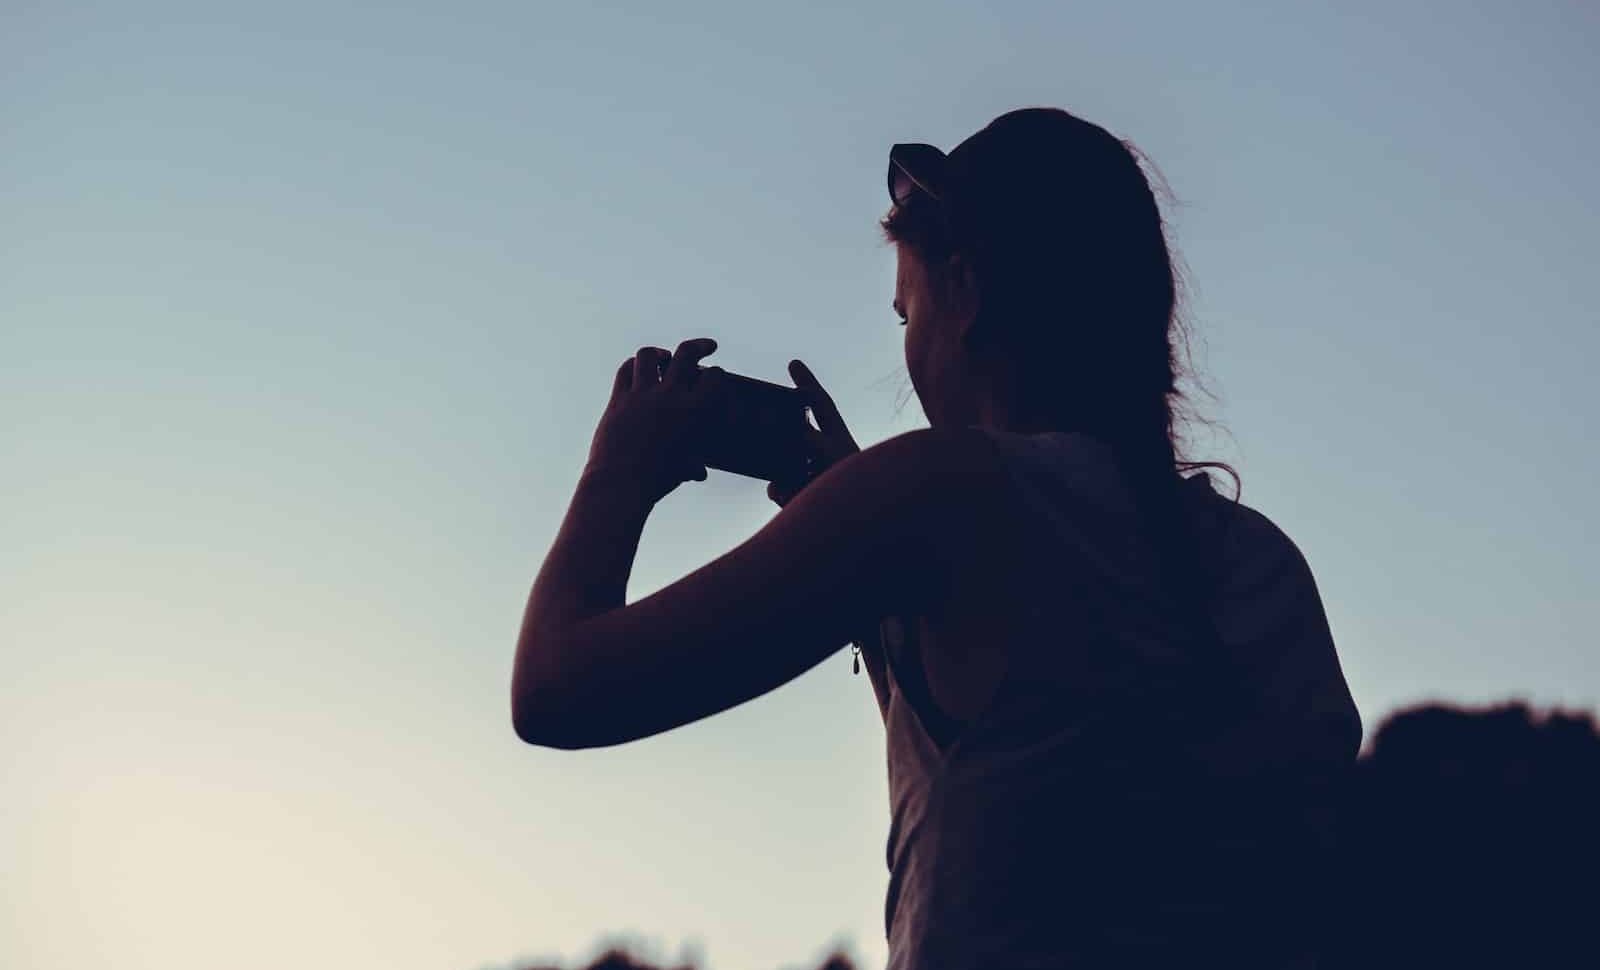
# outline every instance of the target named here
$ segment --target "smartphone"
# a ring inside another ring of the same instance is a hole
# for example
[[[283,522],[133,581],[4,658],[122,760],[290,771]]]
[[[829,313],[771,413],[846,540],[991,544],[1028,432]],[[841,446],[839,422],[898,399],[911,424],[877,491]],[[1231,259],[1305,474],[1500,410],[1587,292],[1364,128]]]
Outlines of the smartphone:
[[[709,467],[765,481],[801,482],[806,477],[808,451],[806,406],[797,389],[725,371],[718,375],[719,385],[707,404],[704,463]]]

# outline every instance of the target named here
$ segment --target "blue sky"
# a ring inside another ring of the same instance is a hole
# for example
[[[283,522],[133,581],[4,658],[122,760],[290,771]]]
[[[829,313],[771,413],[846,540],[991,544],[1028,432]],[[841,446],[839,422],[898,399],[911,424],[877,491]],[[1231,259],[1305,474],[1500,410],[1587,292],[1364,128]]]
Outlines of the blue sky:
[[[0,965],[49,969],[110,959],[131,970],[211,966],[490,967],[541,954],[576,958],[607,930],[701,951],[712,970],[800,964],[836,938],[880,964],[886,798],[881,731],[865,677],[851,678],[845,652],[762,701],[631,747],[575,754],[521,747],[508,726],[507,679],[521,601],[563,512],[616,363],[640,344],[714,335],[723,367],[778,380],[789,357],[808,360],[865,443],[919,426],[890,306],[894,259],[876,236],[887,147],[898,140],[953,144],[1001,111],[1031,103],[1065,106],[1140,144],[1171,182],[1173,234],[1188,267],[1197,364],[1218,398],[1199,402],[1221,427],[1194,450],[1239,466],[1247,500],[1290,532],[1316,572],[1350,682],[1367,721],[1423,697],[1597,706],[1595,458],[1588,373],[1600,347],[1589,288],[1597,258],[1596,14],[1581,4],[1055,4],[773,7],[757,4],[218,5],[9,3],[0,14],[0,688],[0,857],[7,871]],[[717,474],[668,498],[647,528],[631,594],[658,588],[752,533],[772,513],[758,485]]]

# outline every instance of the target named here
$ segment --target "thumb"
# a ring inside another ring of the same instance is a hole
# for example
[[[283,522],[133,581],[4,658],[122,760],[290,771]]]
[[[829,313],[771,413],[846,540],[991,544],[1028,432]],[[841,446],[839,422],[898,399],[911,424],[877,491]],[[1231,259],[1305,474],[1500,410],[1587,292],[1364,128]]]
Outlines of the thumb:
[[[789,372],[810,408],[820,430],[826,433],[836,433],[845,430],[845,425],[830,395],[826,392],[806,365],[801,360],[792,360],[789,366]]]

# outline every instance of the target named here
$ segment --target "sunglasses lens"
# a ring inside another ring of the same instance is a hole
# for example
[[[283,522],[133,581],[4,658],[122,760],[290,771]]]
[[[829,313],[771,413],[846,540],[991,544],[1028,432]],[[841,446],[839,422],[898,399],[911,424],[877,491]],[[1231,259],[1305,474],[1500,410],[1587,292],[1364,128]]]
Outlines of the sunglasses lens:
[[[935,200],[941,199],[938,187],[945,160],[943,153],[931,145],[915,144],[900,144],[893,147],[890,154],[888,185],[891,197],[896,205],[906,205],[915,195],[924,194]]]
[[[890,170],[890,194],[893,201],[896,205],[904,205],[917,190],[917,185],[898,164],[891,163]]]

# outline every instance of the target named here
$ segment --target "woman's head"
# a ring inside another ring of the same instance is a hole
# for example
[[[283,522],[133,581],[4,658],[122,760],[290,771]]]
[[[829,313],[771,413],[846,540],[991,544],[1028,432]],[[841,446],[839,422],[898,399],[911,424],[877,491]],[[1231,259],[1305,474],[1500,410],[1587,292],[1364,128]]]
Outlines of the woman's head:
[[[1179,352],[1184,336],[1176,307],[1178,281],[1157,202],[1134,149],[1102,128],[1059,110],[1034,108],[1003,114],[945,155],[927,145],[897,145],[891,156],[888,187],[895,204],[882,223],[899,256],[895,306],[906,323],[906,358],[915,391],[933,425],[977,425],[1012,431],[1076,431],[1092,435],[1113,450],[1148,521],[1176,594],[1196,612],[1205,608],[1197,578],[1205,574],[1180,507],[1178,470],[1213,465],[1239,477],[1223,462],[1179,462],[1173,440]]]
[[[985,423],[1013,430],[1079,430],[1145,454],[1159,437],[1170,468],[1177,357],[1176,279],[1159,209],[1134,150],[1100,127],[1056,109],[1023,109],[1000,116],[945,156],[926,147],[897,146],[889,180],[896,203],[882,223],[898,252],[895,308],[906,322],[906,359],[914,387],[933,425]]]

